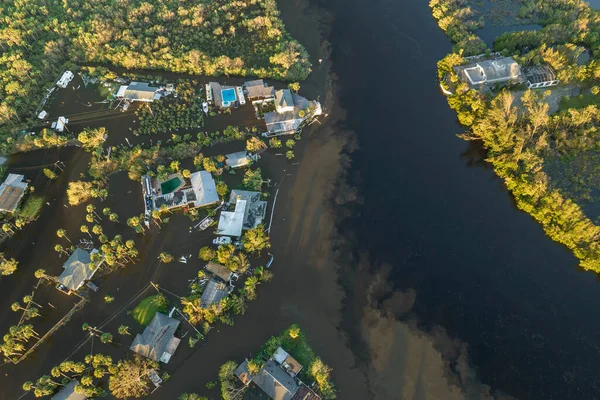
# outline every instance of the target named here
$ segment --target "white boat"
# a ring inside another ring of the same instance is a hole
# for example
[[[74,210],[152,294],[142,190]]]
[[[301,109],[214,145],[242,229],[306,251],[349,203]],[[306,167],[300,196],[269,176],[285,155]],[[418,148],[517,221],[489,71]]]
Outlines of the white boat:
[[[207,114],[208,114],[209,110],[208,104],[207,102],[203,102],[202,106],[203,108],[204,113]]]

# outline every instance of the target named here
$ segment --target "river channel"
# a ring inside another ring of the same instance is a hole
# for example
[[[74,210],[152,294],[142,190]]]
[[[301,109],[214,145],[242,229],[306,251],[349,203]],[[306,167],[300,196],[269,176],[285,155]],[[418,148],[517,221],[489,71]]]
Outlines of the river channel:
[[[592,399],[600,396],[595,370],[600,366],[600,324],[594,316],[600,301],[600,289],[596,275],[579,271],[575,258],[563,247],[552,242],[528,215],[516,209],[509,193],[484,160],[484,153],[474,145],[466,143],[454,136],[462,131],[435,82],[436,64],[452,47],[432,18],[426,1],[355,0],[334,2],[333,67],[342,88],[339,102],[348,114],[344,127],[356,133],[359,149],[351,153],[352,165],[347,175],[362,199],[342,225],[341,231],[350,232],[356,270],[362,275],[386,282],[362,312],[363,326],[354,335],[369,351],[368,363],[378,366],[370,381],[377,398],[433,398],[425,357],[412,364],[407,356],[413,339],[399,333],[407,327],[415,334],[426,335],[445,361],[446,376],[454,377],[463,390],[477,398],[508,395],[530,399]],[[400,373],[421,368],[423,372],[409,387]],[[354,320],[349,326],[362,326]]]

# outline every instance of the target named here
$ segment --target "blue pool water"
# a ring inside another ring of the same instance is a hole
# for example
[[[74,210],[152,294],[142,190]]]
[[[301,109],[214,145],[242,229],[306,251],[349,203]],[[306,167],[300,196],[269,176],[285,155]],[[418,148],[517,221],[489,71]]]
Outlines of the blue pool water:
[[[236,97],[235,90],[234,88],[230,88],[228,89],[223,89],[221,92],[222,98],[224,105],[228,104],[232,102],[236,101]]]

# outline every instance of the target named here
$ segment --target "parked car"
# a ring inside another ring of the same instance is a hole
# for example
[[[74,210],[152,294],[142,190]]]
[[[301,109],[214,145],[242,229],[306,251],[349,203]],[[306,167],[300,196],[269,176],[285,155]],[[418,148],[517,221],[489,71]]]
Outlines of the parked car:
[[[94,282],[90,281],[89,280],[86,284],[86,286],[95,292],[98,292],[99,288]]]

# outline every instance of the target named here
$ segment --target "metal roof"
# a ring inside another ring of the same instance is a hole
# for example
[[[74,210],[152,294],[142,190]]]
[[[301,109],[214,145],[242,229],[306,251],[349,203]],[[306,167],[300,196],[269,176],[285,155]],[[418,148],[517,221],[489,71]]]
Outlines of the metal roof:
[[[298,390],[299,386],[296,380],[288,374],[273,360],[268,360],[252,381],[264,391],[271,399],[278,400],[290,400]]]
[[[193,205],[196,207],[212,204],[219,201],[219,198],[216,189],[216,184],[210,172],[206,171],[199,171],[191,174],[190,179],[196,198]]]
[[[243,226],[246,207],[246,200],[238,200],[235,206],[235,210],[233,212],[229,211],[221,211],[218,225],[216,234],[223,235],[227,236],[238,237],[242,235]]]
[[[294,103],[291,91],[288,89],[281,89],[283,90],[278,90],[275,95],[275,104],[277,108],[283,108],[294,107]]]
[[[229,292],[226,284],[215,279],[211,278],[207,284],[201,297],[201,307],[205,308],[212,305],[217,304],[224,298],[227,297]]]
[[[11,212],[11,213],[15,211],[19,202],[23,196],[24,192],[28,185],[28,183],[23,181],[24,177],[23,175],[13,174],[9,174],[4,182],[0,186],[0,211]]]
[[[97,267],[93,269],[90,268],[91,260],[90,253],[83,249],[77,248],[70,256],[63,266],[64,270],[58,278],[58,282],[71,290],[78,290],[83,284],[87,280],[91,279]]]
[[[251,229],[262,223],[266,215],[267,202],[260,199],[261,194],[260,192],[235,189],[231,191],[230,198],[230,204],[237,204],[237,200],[245,200],[246,204],[244,212],[243,225],[243,229],[246,230]]]
[[[154,317],[142,334],[138,334],[130,347],[131,350],[155,361],[160,361],[167,363],[179,344],[180,340],[174,336],[175,332],[180,324],[179,320],[167,316],[157,311]]]

